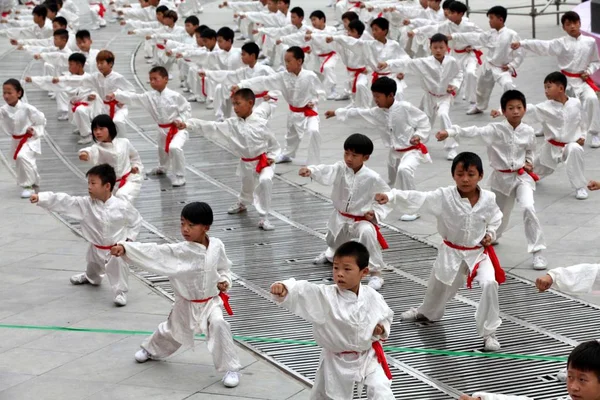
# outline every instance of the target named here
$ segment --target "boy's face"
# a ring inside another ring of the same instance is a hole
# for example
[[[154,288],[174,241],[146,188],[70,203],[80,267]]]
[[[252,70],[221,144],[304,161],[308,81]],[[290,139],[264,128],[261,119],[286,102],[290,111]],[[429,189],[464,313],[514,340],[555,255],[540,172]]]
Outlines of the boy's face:
[[[441,1],[435,0],[428,0],[428,7],[436,11],[440,9],[441,5]]]
[[[238,117],[244,119],[251,115],[254,104],[254,102],[250,100],[246,100],[240,96],[234,96],[232,99],[232,103],[234,111]]]
[[[195,37],[197,45],[200,47],[205,47],[204,40],[200,35],[200,33],[195,33]]]
[[[273,0],[268,0],[267,5],[268,10],[271,12],[275,12],[278,10],[277,1]]]
[[[216,46],[217,42],[217,39],[215,38],[203,38],[203,42],[205,47],[212,50]],[[230,43],[230,42],[223,41],[226,43]],[[231,43],[230,45],[231,48]],[[222,49],[225,50],[227,49]]]
[[[324,29],[326,24],[324,19],[322,19],[315,17],[311,17],[310,19],[313,27],[320,30]]]
[[[190,23],[185,23],[185,29],[187,34],[189,35],[193,35],[197,26],[194,25]]]
[[[488,14],[489,24],[490,28],[493,29],[497,30],[501,29],[504,25],[504,20],[496,15],[490,14],[489,16]]]
[[[282,1],[278,1],[277,4],[277,9],[282,12],[286,13],[289,6],[286,3]]]
[[[167,26],[171,27],[174,26],[175,23],[173,19],[171,18],[163,18],[162,23]]]
[[[556,83],[548,82],[547,81],[544,85],[545,94],[548,100],[555,100],[559,98],[565,91],[565,89],[563,86]]]
[[[103,184],[101,178],[95,175],[88,175],[88,193],[92,199],[102,199],[107,197],[111,193],[110,187],[110,183]]]
[[[217,43],[220,49],[225,51],[229,51],[230,50],[232,46],[232,42],[224,39],[223,37],[219,36],[217,38]]]
[[[358,31],[354,30],[355,29],[351,29],[346,32],[348,32],[348,36],[358,39],[359,39],[361,35],[359,35]]]
[[[157,12],[156,15],[157,21],[161,23],[162,24],[164,24],[164,17],[162,12]]]
[[[444,58],[448,53],[448,46],[445,42],[441,41],[442,42],[435,42],[431,43],[430,48],[432,54],[436,59],[440,60]]]
[[[51,20],[55,20],[53,19],[56,18],[56,13],[53,12],[49,10],[47,12],[47,18]]]
[[[43,22],[44,22],[45,18],[41,16],[36,14],[31,14],[33,15],[33,19],[34,23],[39,25],[40,24]]]
[[[84,66],[77,62],[73,61],[69,61],[68,63],[69,67],[68,68],[70,73],[74,75],[80,75],[83,73],[84,67]]]
[[[59,29],[66,29],[66,26],[64,26],[57,22],[52,22],[52,27],[54,32],[55,31]]]
[[[255,55],[247,53],[246,51],[242,51],[241,56],[242,63],[245,65],[249,65],[253,62],[257,60],[256,59]]]
[[[349,256],[345,256],[341,257],[334,257],[333,262],[333,275],[334,281],[341,290],[351,290],[357,288],[360,284],[361,279],[367,275],[369,271],[368,267],[360,270],[358,265],[357,265],[355,257]]]
[[[472,192],[476,190],[479,182],[482,180],[483,176],[482,174],[480,175],[476,167],[472,165],[467,169],[465,169],[463,163],[458,163],[453,174],[453,178],[458,188],[462,192],[467,193]]]
[[[448,13],[447,18],[452,22],[456,24],[460,24],[462,20],[464,13],[459,13],[455,11],[448,11]]]
[[[302,68],[303,61],[300,59],[296,59],[293,54],[294,53],[288,52],[286,52],[284,58],[285,62],[286,70],[291,73],[298,74]]]
[[[159,72],[149,73],[150,86],[155,90],[160,91],[164,90],[168,83],[168,76],[164,78],[161,74],[157,73]]]
[[[76,39],[76,43],[78,48],[83,52],[89,52],[92,44],[92,40],[88,38],[83,38],[85,39]]]
[[[379,108],[385,108],[385,109],[389,108],[393,105],[395,96],[394,94],[389,94],[387,95],[383,93],[373,92],[372,93],[374,101]]]
[[[356,171],[361,168],[364,163],[368,160],[370,156],[357,153],[351,150],[344,150],[344,161],[347,167],[352,169]]]
[[[375,39],[379,41],[383,41],[386,37],[388,32],[387,30],[382,30],[379,26],[375,25],[372,25],[371,30],[372,30],[372,34]]]
[[[104,75],[105,75],[109,74],[112,70],[112,64],[107,62],[106,60],[101,60],[103,61],[97,61],[97,69]]]
[[[292,25],[298,26],[302,25],[303,19],[303,17],[301,17],[294,13],[291,13],[291,21]]]
[[[202,242],[204,239],[206,234],[209,230],[210,226],[199,224],[194,224],[186,219],[182,217],[181,220],[181,233],[183,237],[186,241],[195,242]]]
[[[13,85],[8,84],[4,84],[6,85],[3,85],[3,97],[5,102],[10,105],[13,106],[19,101],[19,97],[21,94],[21,92],[18,92]]]
[[[514,125],[518,125],[521,121],[526,111],[526,107],[521,100],[511,100],[507,102],[505,111],[503,109],[503,113],[508,122]]]
[[[348,31],[348,26],[351,21],[349,19],[345,18],[342,20],[343,24],[345,30]]]
[[[573,400],[600,400],[600,381],[595,373],[591,371],[586,372],[569,367],[568,366],[567,375],[567,389],[569,394]]]
[[[59,48],[61,49],[65,47],[67,43],[67,40],[60,36],[53,36],[54,46]]]
[[[573,37],[578,37],[580,34],[581,22],[579,21],[575,22],[571,21],[566,21],[563,25],[563,30],[569,35]]]

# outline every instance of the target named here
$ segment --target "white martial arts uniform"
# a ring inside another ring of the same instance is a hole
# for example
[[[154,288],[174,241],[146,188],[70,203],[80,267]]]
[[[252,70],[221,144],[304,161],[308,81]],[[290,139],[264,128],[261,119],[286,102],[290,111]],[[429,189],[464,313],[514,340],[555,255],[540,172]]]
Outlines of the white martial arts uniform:
[[[502,88],[502,93],[516,88],[512,78],[517,76],[517,69],[523,61],[522,51],[520,49],[514,50],[511,49],[511,43],[519,41],[518,33],[506,27],[501,29],[478,33],[474,32],[466,33],[458,33],[452,34],[452,40],[457,43],[465,44],[479,48],[485,48],[485,60],[477,80],[477,86],[476,93],[477,97],[476,106],[479,110],[484,110],[488,107],[489,101],[493,88],[496,83]],[[508,65],[508,72],[502,69],[503,65]]]
[[[259,35],[264,35],[273,42],[280,40],[281,44],[274,46],[274,52],[271,59],[273,67],[278,70],[284,66],[284,57],[285,53],[290,46],[298,46],[305,50],[305,58],[304,67],[311,70],[313,69],[308,67],[313,65],[311,61],[314,57],[311,52],[307,53],[306,49],[308,46],[304,39],[306,33],[309,28],[306,24],[302,24],[300,27],[290,24],[281,27],[259,28]]]
[[[507,395],[497,394],[482,392],[474,393],[472,397],[478,397],[482,400],[536,400],[527,396],[511,395]],[[565,397],[560,397],[555,400],[572,400],[570,396]]]
[[[389,190],[389,186],[385,182],[376,172],[363,165],[359,171],[355,173],[351,168],[347,167],[342,160],[331,165],[311,165],[307,167],[311,172],[311,178],[324,186],[332,186],[331,198],[333,203],[334,210],[327,223],[328,231],[326,239],[329,248],[334,250],[347,241],[356,240],[365,245],[369,252],[369,264],[372,272],[381,271],[385,266],[382,256],[382,248],[377,238],[376,224],[384,220],[391,210],[389,206],[383,206],[374,202],[374,194]],[[365,220],[357,221],[351,217],[342,215],[344,213],[360,218],[364,217],[365,212],[374,211],[376,220],[372,223]]]
[[[394,73],[398,72],[407,73],[414,73],[420,78],[421,84],[425,92],[421,100],[419,108],[425,112],[429,118],[430,125],[433,127],[436,118],[439,114],[442,129],[449,129],[452,125],[449,115],[449,109],[453,102],[455,94],[448,93],[447,89],[449,85],[454,86],[457,92],[461,86],[463,78],[462,70],[456,59],[451,56],[445,56],[441,63],[432,56],[428,57],[412,59],[391,60],[387,63],[390,70]],[[444,140],[444,148],[448,151],[459,146],[454,139]]]
[[[175,300],[167,321],[161,323],[158,328],[141,346],[154,359],[166,358],[174,353],[182,346],[192,347],[195,333],[204,333],[207,337],[207,346],[212,356],[215,368],[219,371],[238,371],[241,367],[228,322],[223,317],[222,308],[223,302],[219,296],[218,283],[227,282],[231,288],[230,268],[231,262],[227,257],[223,243],[218,238],[210,237],[208,247],[196,242],[185,242],[166,244],[119,242],[125,249],[124,259],[141,269],[168,277],[175,294]],[[192,300],[207,300],[201,303],[192,302]]]
[[[256,12],[239,13],[245,17],[244,19],[251,22],[248,26],[249,37],[253,37],[251,33],[254,29],[254,24],[260,24],[263,26],[268,28],[273,27],[283,27],[290,24],[288,17],[280,11],[274,12],[266,11],[268,12],[261,11]],[[275,40],[265,35],[259,37],[255,42],[261,46],[262,53],[267,57],[267,61],[274,63],[273,66],[277,67],[278,65],[275,56]]]
[[[303,47],[308,45],[311,48],[312,60],[308,60],[311,65],[304,64],[312,70],[323,77],[323,82],[327,95],[333,98],[337,97],[337,93],[336,89],[337,79],[335,68],[339,59],[334,42],[326,44],[325,40],[313,40],[311,35],[311,40],[307,42],[302,38],[304,42]],[[326,37],[337,33],[337,29],[331,26],[327,26],[322,30],[311,27],[312,34],[322,35]]]
[[[108,1],[104,0],[88,0],[89,8],[89,14],[91,19],[92,25],[91,29],[96,30],[102,27],[106,27],[106,22],[105,17],[107,17],[108,9]]]
[[[218,87],[212,82],[206,80],[199,77],[197,72],[204,68],[215,70],[235,70],[242,67],[241,54],[241,48],[232,48],[228,51],[223,50],[215,47],[214,51],[210,51],[200,48],[201,51],[190,51],[186,52],[186,56],[190,56],[199,68],[190,68],[193,83],[191,87],[194,94],[201,98],[205,98],[209,101],[213,100],[216,92],[220,91],[222,87]]]
[[[238,88],[250,88],[256,93],[264,91],[279,90],[290,107],[287,123],[286,144],[282,156],[294,158],[304,135],[309,137],[307,164],[318,164],[320,160],[320,145],[321,139],[319,129],[319,116],[306,116],[307,113],[318,113],[316,106],[319,98],[324,96],[324,89],[322,83],[314,72],[303,69],[297,75],[284,71],[273,75],[256,77],[242,81],[238,84]],[[311,101],[315,106],[311,110],[305,107]],[[303,111],[292,111],[292,107]]]
[[[274,165],[264,167],[260,172],[256,171],[259,157],[264,153],[268,159],[274,159],[280,153],[280,147],[273,133],[267,126],[268,121],[271,111],[270,105],[263,103],[263,105],[256,107],[253,113],[245,120],[238,117],[230,118],[222,122],[211,122],[191,118],[186,123],[190,131],[198,130],[210,137],[217,137],[225,139],[229,149],[233,151],[236,156],[240,157],[237,174],[243,180],[238,200],[240,204],[245,205],[254,204],[257,211],[262,218],[268,218],[270,210],[274,170]]]
[[[531,176],[525,172],[518,173],[524,166],[526,162],[533,164],[535,147],[535,133],[531,126],[521,123],[517,128],[513,128],[507,121],[492,123],[482,127],[464,127],[455,126],[447,130],[450,137],[479,138],[487,147],[488,156],[492,170],[489,180],[490,188],[496,197],[496,201],[503,215],[502,223],[495,233],[498,240],[508,225],[515,200],[519,203],[523,211],[523,221],[528,247],[528,252],[533,253],[540,251],[546,248],[543,232],[534,207],[534,198],[535,182]]]
[[[0,107],[0,129],[3,133],[12,137],[11,151],[10,156],[16,162],[17,184],[22,187],[27,188],[40,184],[40,177],[37,168],[36,160],[37,154],[41,154],[41,142],[40,137],[43,136],[46,122],[44,114],[32,105],[22,102],[20,99],[14,107],[7,104]],[[32,137],[26,137],[28,128],[32,127],[34,132]],[[17,154],[16,152],[22,140],[26,140]]]
[[[308,282],[289,279],[282,282],[288,292],[285,298],[273,296],[274,300],[288,310],[311,323],[315,340],[322,349],[319,364],[310,397],[311,400],[347,400],[352,398],[355,383],[367,385],[367,398],[371,400],[391,400],[395,398],[391,389],[391,382],[378,362],[372,343],[389,338],[393,316],[393,312],[386,303],[382,295],[366,285],[360,285],[358,295],[348,290],[340,290],[337,285],[319,285]],[[383,325],[385,333],[381,336],[373,336],[373,332],[377,324]]]
[[[144,108],[155,121],[158,125],[170,125],[177,121],[186,122],[191,115],[191,107],[189,103],[180,93],[166,87],[162,92],[152,90],[139,94],[133,92],[129,92],[119,89],[114,94],[117,101],[127,104],[135,104]],[[176,177],[183,178],[185,175],[185,160],[183,147],[188,138],[188,132],[185,130],[180,130],[173,136],[168,152],[166,147],[169,130],[177,128],[158,126],[158,149],[159,167],[165,170],[171,170]]]
[[[87,265],[85,276],[92,285],[99,285],[106,274],[112,289],[115,295],[127,294],[128,290],[128,282],[129,268],[125,261],[119,258],[110,256],[110,247],[121,241],[136,239],[142,223],[142,218],[138,211],[127,201],[113,195],[105,202],[85,196],[71,196],[64,193],[40,192],[38,206],[80,221],[81,234],[90,244],[86,256]]]
[[[596,41],[591,37],[581,35],[577,38],[567,36],[547,41],[541,40],[521,40],[521,48],[542,56],[556,56],[560,70],[573,74],[588,73],[591,77],[600,67],[600,60]],[[584,131],[596,135],[600,135],[600,106],[597,93],[584,81],[578,77],[567,77],[568,87],[571,95],[577,97],[583,105],[585,122]]]
[[[501,324],[498,296],[498,284],[495,279],[494,269],[491,262],[480,243],[487,234],[493,241],[496,237],[496,231],[502,221],[502,213],[497,205],[494,193],[481,189],[478,202],[472,206],[467,198],[462,198],[456,186],[448,186],[428,192],[394,190],[387,194],[392,204],[410,215],[421,209],[426,209],[436,217],[438,232],[443,239],[455,245],[469,248],[480,247],[474,250],[457,250],[442,242],[432,269],[423,303],[418,308],[417,312],[432,321],[440,320],[444,315],[447,302],[451,300],[464,283],[465,275],[471,275],[475,266],[479,264],[474,280],[482,287],[482,294],[475,315],[478,334],[484,338],[494,334]]]
[[[115,170],[117,182],[113,191],[114,195],[128,201],[133,204],[134,200],[139,196],[143,179],[144,168],[139,155],[137,151],[128,139],[116,137],[110,142],[98,142],[89,147],[84,148],[79,150],[79,154],[86,152],[88,155],[88,163],[95,165],[107,163],[112,166]],[[131,173],[132,167],[138,167],[139,173]]]
[[[10,39],[22,40],[23,39],[39,39],[52,38],[54,30],[53,31],[52,21],[46,19],[44,26],[40,27],[40,26],[32,22],[29,26],[17,28],[8,28],[0,31],[0,35],[6,36]]]
[[[427,115],[410,103],[395,100],[389,109],[375,107],[367,109],[351,108],[340,108],[335,111],[336,117],[343,122],[350,118],[361,117],[378,130],[385,147],[389,149],[388,162],[388,181],[391,186],[405,190],[414,190],[416,186],[414,179],[415,171],[419,164],[432,162],[430,155],[410,144],[410,139],[414,136],[419,136],[422,144],[428,140],[431,127]]]
[[[533,170],[542,178],[553,173],[560,163],[565,163],[567,175],[573,188],[578,189],[587,187],[587,181],[584,175],[584,148],[575,141],[581,138],[585,139],[586,133],[583,127],[585,124],[580,101],[575,98],[569,98],[565,104],[552,100],[537,104],[528,104],[525,117],[533,121],[542,123],[545,140],[541,148],[538,162]],[[551,144],[550,141],[555,141],[556,145]]]

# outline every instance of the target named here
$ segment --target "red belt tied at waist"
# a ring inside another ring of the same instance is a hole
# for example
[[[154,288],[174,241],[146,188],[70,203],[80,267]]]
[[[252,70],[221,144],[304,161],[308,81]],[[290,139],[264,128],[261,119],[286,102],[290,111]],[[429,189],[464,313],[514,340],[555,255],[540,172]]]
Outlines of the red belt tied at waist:
[[[456,91],[453,90],[452,92],[448,92],[444,94],[438,94],[428,91],[429,94],[435,97],[441,98],[446,96],[449,95],[456,96]]]
[[[18,143],[13,156],[13,160],[16,160],[19,153],[29,138],[31,138],[34,136],[30,133],[24,133],[26,134],[18,135],[12,135],[12,139],[19,140],[19,143]]]
[[[388,244],[382,234],[378,225],[370,221],[368,221],[368,222],[372,223],[376,231],[377,240],[383,250],[387,249],[389,248]],[[358,216],[338,211],[341,215],[347,218],[353,219],[356,222],[362,221],[366,221],[368,220],[363,216]]]
[[[539,176],[533,172],[531,171],[526,171],[523,166],[522,168],[521,168],[517,170],[512,170],[508,169],[506,170],[497,170],[498,172],[505,173],[517,173],[518,175],[522,175],[526,173],[536,182],[540,180]]]
[[[120,178],[117,179],[118,187],[119,188],[123,187],[127,182],[127,178],[130,176],[131,172],[132,171],[129,171]]]
[[[352,68],[346,67],[347,71],[354,73],[354,76],[352,88],[352,93],[356,93],[357,81],[359,76],[366,71],[366,67],[356,68]]]
[[[318,54],[318,57],[325,57],[325,58],[321,65],[320,69],[320,73],[323,73],[325,64],[337,53],[334,51],[332,51],[327,53],[322,54]]]
[[[506,276],[504,271],[501,266],[498,258],[493,247],[492,246],[484,247],[484,252],[489,258],[493,266],[495,275],[495,279],[498,284],[503,284],[506,280]],[[466,247],[455,244],[446,240],[443,240],[444,244],[451,248],[458,250],[465,251],[478,250],[482,248],[480,246],[470,247]],[[469,275],[467,279],[467,286],[470,290],[472,287],[472,282],[476,275],[480,263],[477,263],[474,267],[472,272]]]
[[[223,303],[225,309],[228,315],[233,315],[233,312],[231,307],[229,303],[229,295],[228,295],[224,292],[220,292],[218,295],[221,299]],[[191,300],[192,303],[205,303],[209,301],[215,297],[210,297],[208,298],[197,300]]]
[[[515,78],[517,77],[517,73],[516,70],[509,67],[509,71],[512,77]],[[496,64],[488,63],[491,65],[498,68],[502,69],[502,66],[494,65]]]
[[[98,249],[103,250],[111,250],[111,248],[115,245],[110,245],[106,246],[94,244],[92,245]]]
[[[400,152],[405,152],[413,150],[420,150],[423,155],[428,154],[428,148],[422,143],[418,143],[420,144],[415,145],[405,148],[399,149],[395,149],[395,151]]]
[[[311,51],[311,47],[310,46],[306,46],[301,48],[304,53],[307,53]]]
[[[267,159],[266,153],[263,153],[258,156],[253,158],[243,158],[242,156],[241,160],[245,162],[249,162],[258,161],[257,165],[256,166],[256,172],[260,174],[260,173],[264,168],[269,167],[268,157]]]
[[[588,78],[584,80],[594,91],[599,92],[600,90],[600,89],[595,83],[591,77],[592,76],[588,76]],[[577,78],[581,78],[583,74],[576,73],[572,73],[561,69],[561,73],[568,77]]]
[[[387,362],[386,356],[380,341],[372,341],[372,347],[375,353],[378,362],[382,367],[387,378],[390,380],[393,378]],[[345,354],[359,354],[359,352],[353,351],[344,351],[336,354],[342,355]]]
[[[157,43],[156,46],[157,48],[161,50],[165,50],[165,48],[166,48],[164,44]]]
[[[381,72],[373,72],[372,75],[372,83],[374,83],[379,77],[384,76],[390,75],[390,73],[388,71],[387,73]]]
[[[102,18],[104,18],[104,15],[106,11],[106,9],[103,3],[90,3],[91,6],[95,5],[99,6],[98,15]]]
[[[553,139],[548,139],[547,142],[554,146],[559,147],[565,147],[568,143],[557,141]]]
[[[114,119],[116,108],[117,104],[118,106],[118,102],[117,100],[113,100],[109,101],[103,100],[104,104],[109,106],[109,115],[111,119]]]
[[[79,102],[71,102],[72,108],[72,113],[74,113],[78,107],[83,106],[88,106],[90,105],[86,102],[81,101]]]
[[[307,117],[313,117],[318,116],[318,114],[315,110],[311,108],[306,106],[302,107],[297,107],[290,105],[289,106],[290,111],[298,113],[302,113]]]
[[[470,50],[475,54],[477,61],[479,65],[482,65],[483,62],[482,61],[483,52],[481,50],[475,49]],[[467,49],[463,49],[459,50],[458,49],[454,49],[454,51],[458,54],[468,53]]]
[[[169,154],[170,148],[170,146],[171,142],[176,134],[177,134],[179,130],[175,124],[176,123],[171,123],[167,124],[158,124],[159,127],[165,129],[170,129],[167,133],[167,135],[165,143],[165,152]]]

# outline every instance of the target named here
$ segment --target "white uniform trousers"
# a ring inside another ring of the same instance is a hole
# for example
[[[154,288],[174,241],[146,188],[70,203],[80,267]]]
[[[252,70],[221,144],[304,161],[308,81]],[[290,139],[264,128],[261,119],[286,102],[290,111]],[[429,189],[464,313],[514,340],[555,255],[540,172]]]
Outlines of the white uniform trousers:
[[[90,4],[90,16],[92,23],[92,29],[97,29],[103,26],[106,26],[106,22],[104,18],[100,17],[99,12],[100,8],[99,5],[94,5]],[[108,12],[108,8],[107,11],[105,12]]]
[[[569,85],[568,89],[570,93],[580,100],[584,112],[583,117],[585,121],[584,129],[594,136],[600,134],[600,104],[597,93],[587,84],[583,83],[584,84],[573,85]],[[567,79],[571,81],[572,77]]]
[[[340,230],[338,234],[334,237],[331,231],[327,232],[326,241],[330,249],[334,251],[340,246],[346,242],[354,240],[364,245],[367,249],[369,253],[369,265],[371,272],[379,272],[385,265],[382,255],[382,249],[377,239],[376,229],[372,223],[368,221],[359,221],[345,224]]]
[[[319,130],[320,120],[318,116],[311,117],[307,117],[302,113],[289,111],[287,122],[287,132],[285,138],[285,146],[282,155],[294,158],[299,147],[302,139],[305,135],[308,136],[309,144],[308,148],[307,165],[316,165],[320,164],[320,152],[321,136]]]
[[[34,185],[39,185],[40,181],[40,176],[37,169],[37,162],[36,164],[37,153],[31,148],[27,142],[26,142],[19,152],[15,161],[17,177],[17,184],[22,187],[30,187]],[[20,140],[13,139],[12,149],[10,154],[13,155]]]
[[[215,86],[214,103],[215,114],[217,118],[221,118],[226,119],[231,117],[232,113],[231,91],[227,85],[219,84]]]
[[[425,156],[418,150],[412,150],[404,152],[400,152],[390,149],[388,159],[388,178],[390,186],[403,190],[415,190],[416,186],[414,177],[417,167],[421,164],[431,162],[431,158]]]
[[[188,83],[191,91],[195,96],[206,100],[210,100],[214,99],[215,85],[210,79],[205,78],[203,83],[202,78],[198,74],[199,68],[195,65],[190,66],[188,73]]]
[[[572,187],[576,189],[585,188],[587,185],[587,181],[584,175],[584,151],[583,147],[576,143],[569,143],[563,148],[561,160],[552,159],[551,153],[553,145],[545,141],[540,152],[540,159],[534,168],[534,172],[538,174],[541,179],[552,174],[558,167],[560,163],[565,163],[567,175]]]
[[[260,216],[267,216],[270,211],[271,204],[274,170],[271,166],[262,169],[259,175],[254,169],[258,161],[250,162],[240,161],[239,172],[242,182],[239,198],[239,203],[246,205],[253,204]]]
[[[189,62],[186,61],[182,58],[178,58],[180,59],[175,58],[173,62],[176,62],[178,67],[179,73],[179,80],[183,83],[185,87],[189,89],[190,87],[188,80],[188,75],[190,68]],[[173,57],[170,58],[173,59]]]
[[[502,94],[508,90],[517,89],[513,81],[510,71],[503,71],[499,68],[491,66],[484,62],[484,65],[477,80],[477,85],[476,92],[477,96],[476,105],[479,110],[484,110],[488,107],[491,94],[496,83],[502,87]]]
[[[92,107],[81,105],[76,108],[74,112],[71,111],[71,107],[70,112],[71,123],[75,126],[81,137],[89,137],[92,133],[91,129],[92,111]]]
[[[70,109],[70,103],[69,99],[70,97],[68,93],[64,91],[57,91],[55,92],[56,96],[57,110],[59,114],[64,114],[69,113]]]
[[[119,183],[118,179],[113,192],[115,196],[125,200],[132,204],[133,204],[135,199],[138,197],[141,190],[141,186],[144,178],[141,174],[130,174],[127,178],[125,183],[122,187],[118,187]]]
[[[493,334],[501,324],[498,295],[498,284],[495,280],[494,270],[490,260],[487,258],[480,262],[475,279],[482,288],[482,294],[475,315],[477,330],[479,336],[484,337]],[[423,302],[418,309],[418,313],[422,314],[430,320],[435,321],[441,320],[445,312],[446,304],[455,296],[457,292],[465,283],[465,276],[470,273],[469,269],[464,262],[460,268],[452,285],[446,285],[437,279],[435,275],[435,269],[432,270],[427,286],[425,297]]]
[[[347,71],[348,74],[347,93],[351,95],[353,99],[353,103],[352,106],[360,108],[368,108],[372,107],[373,99],[372,93],[370,89],[370,82],[369,80],[370,76],[365,73],[359,75],[356,82],[356,93],[352,93],[352,89],[354,82],[355,76],[354,72]]]
[[[330,58],[328,59],[324,56],[318,56],[315,52],[315,67],[314,72],[318,74],[322,79],[323,84],[327,95],[328,95],[336,91],[337,78],[335,68],[339,59],[339,55],[335,54]]]
[[[437,117],[439,116],[442,130],[446,130],[452,128],[452,123],[449,116],[449,109],[453,102],[454,98],[453,96],[449,94],[444,96],[437,96],[430,93],[426,92],[422,98],[419,108],[429,117],[430,125],[433,127]],[[458,143],[455,138],[450,138],[450,137],[444,140],[444,149],[448,151],[458,147]]]
[[[460,88],[457,92],[459,92],[471,103],[476,103],[476,91],[478,79],[477,75],[477,71],[478,63],[475,57],[464,57],[463,61],[458,61],[462,69],[464,78]]]
[[[128,292],[128,286],[129,268],[127,264],[122,258],[110,256],[110,251],[96,248],[93,244],[90,244],[86,256],[87,266],[85,276],[92,285],[100,285],[106,273],[111,288],[115,295],[123,294]]]
[[[188,132],[185,130],[181,130],[175,135],[170,143],[169,152],[168,154],[165,150],[165,146],[168,129],[159,128],[159,132],[157,140],[158,144],[158,149],[159,167],[169,170],[175,175],[179,177],[185,177],[185,159],[183,147],[188,138]]]

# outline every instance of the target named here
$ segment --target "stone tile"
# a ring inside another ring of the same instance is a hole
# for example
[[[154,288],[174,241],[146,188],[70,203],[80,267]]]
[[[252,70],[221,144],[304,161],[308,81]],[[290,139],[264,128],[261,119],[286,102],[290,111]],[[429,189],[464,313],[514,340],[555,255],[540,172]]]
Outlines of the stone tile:
[[[310,398],[310,390],[308,389],[306,389],[289,398],[288,400],[309,400]]]
[[[154,388],[124,385],[118,384],[120,385],[107,386],[102,390],[85,399],[88,400],[135,400],[139,399],[150,400],[180,400],[194,398],[189,396],[194,393],[191,391],[187,391],[168,389]]]
[[[181,390],[199,391],[213,384],[221,385],[222,374],[218,372],[211,366],[154,361],[146,362],[149,368],[121,382],[123,384],[148,387],[167,388]]]
[[[244,397],[237,395],[233,397],[229,395],[218,395],[210,393],[196,393],[185,400],[220,400],[233,399],[231,398],[242,400],[254,400],[257,398],[255,397]]]
[[[15,348],[38,339],[46,335],[50,334],[50,331],[46,330],[28,329],[0,328],[0,349],[10,349]],[[1,323],[5,324],[4,322]]]
[[[210,366],[214,366],[212,356],[206,346],[206,342],[203,340],[196,340],[194,348],[177,353],[168,359],[169,362],[192,364],[198,364]],[[237,348],[237,352],[240,359],[240,362],[243,368],[255,363],[257,359],[253,354],[238,345]]]
[[[29,257],[9,264],[8,263],[4,264],[0,260],[0,268],[4,265],[12,266],[16,265],[22,268],[34,268],[55,270],[84,271],[86,263],[85,260],[85,251],[82,251],[81,254],[72,255],[66,254],[53,254],[43,253],[33,254]]]
[[[79,355],[65,352],[18,348],[14,348],[4,352],[0,358],[0,371],[34,375],[40,375],[45,373],[79,357]]]
[[[71,379],[52,378],[45,376],[39,376],[28,380],[20,384],[0,392],[0,399],[5,400],[54,400],[58,399],[65,400],[79,400],[84,399],[93,394],[102,391],[107,385],[94,382],[84,382],[79,380]]]
[[[4,373],[0,373],[0,399],[2,396],[2,391],[3,391],[13,386],[17,385],[30,379],[34,378],[34,375],[21,374],[11,373],[6,373],[2,372]]]
[[[59,351],[81,355],[89,354],[119,341],[123,339],[123,335],[119,334],[97,333],[60,331],[48,334],[38,339],[29,342],[20,346],[22,348],[46,350],[55,351]]]

